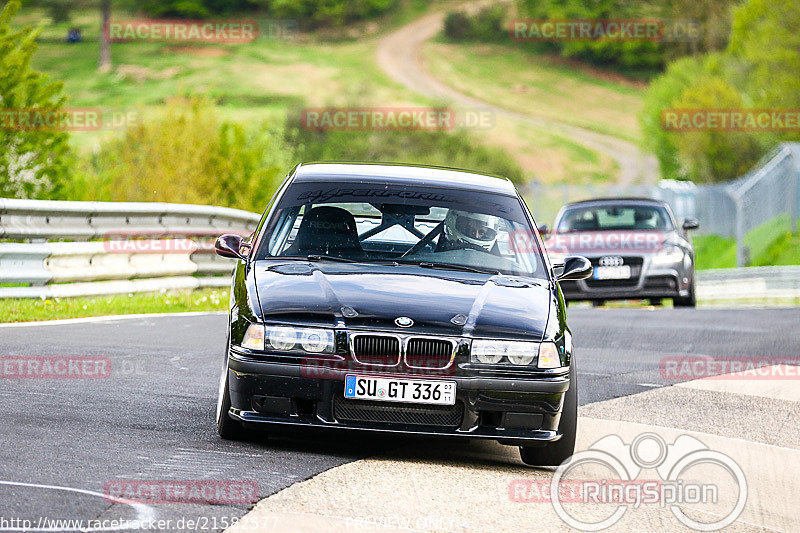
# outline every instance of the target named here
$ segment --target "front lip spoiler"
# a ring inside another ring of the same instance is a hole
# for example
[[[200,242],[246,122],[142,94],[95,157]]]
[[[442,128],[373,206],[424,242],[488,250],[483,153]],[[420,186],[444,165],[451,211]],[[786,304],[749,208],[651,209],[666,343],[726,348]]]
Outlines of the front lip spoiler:
[[[556,431],[546,430],[506,430],[498,428],[484,428],[478,427],[468,431],[453,430],[447,431],[428,429],[423,426],[404,425],[402,429],[396,426],[386,428],[362,425],[355,423],[327,422],[315,417],[293,420],[271,417],[252,411],[243,411],[232,408],[229,412],[230,417],[245,424],[264,425],[272,425],[292,427],[311,427],[341,430],[361,431],[374,433],[467,438],[472,438],[492,440],[501,440],[513,445],[536,442],[541,443],[554,442],[560,439],[562,435]]]

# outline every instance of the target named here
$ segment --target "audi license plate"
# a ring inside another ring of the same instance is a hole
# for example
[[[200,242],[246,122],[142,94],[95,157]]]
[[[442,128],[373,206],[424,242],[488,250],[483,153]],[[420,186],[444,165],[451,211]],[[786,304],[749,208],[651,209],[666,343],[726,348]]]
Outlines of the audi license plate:
[[[598,266],[593,268],[593,278],[597,280],[627,279],[631,278],[631,267],[628,265],[623,265],[621,266]]]
[[[454,405],[455,401],[456,383],[453,381],[421,380],[397,378],[388,378],[347,374],[345,378],[345,387],[344,394],[345,398],[398,402],[449,405]]]

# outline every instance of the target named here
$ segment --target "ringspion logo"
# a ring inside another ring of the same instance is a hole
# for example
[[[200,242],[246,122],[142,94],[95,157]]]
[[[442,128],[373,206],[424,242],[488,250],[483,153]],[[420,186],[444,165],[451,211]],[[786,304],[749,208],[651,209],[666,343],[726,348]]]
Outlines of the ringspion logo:
[[[675,518],[685,526],[698,531],[716,531],[733,523],[743,512],[748,496],[748,484],[743,470],[730,456],[711,449],[698,439],[689,435],[679,435],[670,445],[660,434],[641,433],[628,444],[619,435],[608,435],[595,442],[587,449],[576,453],[559,466],[550,480],[513,480],[509,486],[509,500],[519,503],[551,503],[558,516],[570,527],[580,531],[600,531],[616,525],[629,510],[645,506],[669,508]],[[687,509],[706,511],[705,513],[686,512]],[[644,471],[656,474],[643,476]]]

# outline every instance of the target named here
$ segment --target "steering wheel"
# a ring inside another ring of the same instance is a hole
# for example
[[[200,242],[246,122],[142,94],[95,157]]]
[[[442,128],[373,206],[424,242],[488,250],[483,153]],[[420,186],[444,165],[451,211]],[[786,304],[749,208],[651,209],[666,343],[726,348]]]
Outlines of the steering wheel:
[[[432,230],[413,246],[399,257],[401,259],[406,257],[417,253],[423,248],[432,242],[435,237],[439,235],[443,232],[444,225],[444,221],[442,221]]]

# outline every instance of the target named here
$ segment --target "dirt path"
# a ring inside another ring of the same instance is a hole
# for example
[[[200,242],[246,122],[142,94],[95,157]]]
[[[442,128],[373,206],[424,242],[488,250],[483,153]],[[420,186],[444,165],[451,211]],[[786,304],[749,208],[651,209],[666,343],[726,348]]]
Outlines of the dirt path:
[[[557,121],[511,111],[471,97],[460,92],[436,79],[425,69],[421,55],[421,49],[424,43],[438,33],[443,23],[444,13],[436,12],[425,16],[398,29],[381,39],[377,52],[377,63],[391,78],[412,90],[428,97],[443,99],[456,105],[487,110],[525,122],[571,139],[599,152],[605,153],[615,160],[619,167],[618,183],[622,184],[641,183],[655,183],[659,178],[658,164],[654,156],[644,153],[634,144],[618,138]]]

